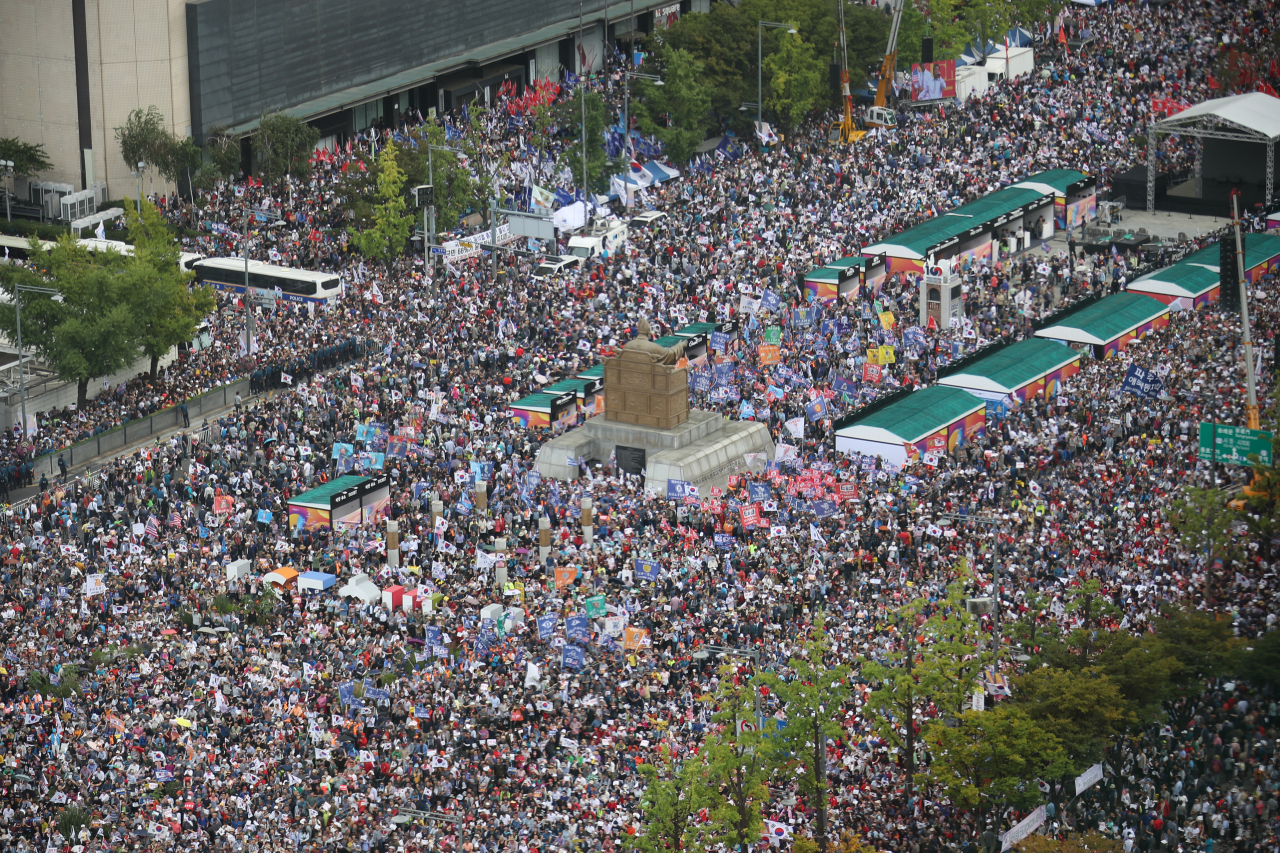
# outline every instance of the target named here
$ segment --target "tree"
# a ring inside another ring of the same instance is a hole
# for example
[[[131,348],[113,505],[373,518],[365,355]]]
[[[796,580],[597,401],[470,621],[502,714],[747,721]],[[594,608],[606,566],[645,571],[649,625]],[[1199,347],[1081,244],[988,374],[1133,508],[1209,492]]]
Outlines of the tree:
[[[840,739],[845,733],[840,723],[843,705],[849,698],[850,667],[828,663],[826,657],[831,650],[820,618],[815,624],[799,655],[789,661],[790,676],[763,675],[762,680],[772,688],[785,710],[789,724],[770,739],[774,747],[774,760],[796,775],[800,792],[817,812],[819,846],[823,851],[827,848],[826,815],[828,785],[825,756],[827,739]]]
[[[145,110],[138,108],[130,113],[124,125],[114,128],[114,134],[124,161],[131,171],[137,169],[139,163],[145,163],[144,169],[155,167],[170,156],[169,151],[173,138],[165,126],[165,118],[155,105],[151,105]]]
[[[144,200],[141,212],[126,198],[127,220],[130,236],[134,243],[133,263],[145,265],[152,274],[140,279],[149,286],[131,294],[135,318],[140,325],[140,342],[143,353],[150,357],[150,373],[153,379],[157,374],[159,359],[180,343],[193,339],[200,321],[215,309],[215,301],[210,287],[193,285],[194,275],[182,268],[179,261],[180,249],[172,233],[154,206]]]
[[[1034,669],[1016,679],[1013,693],[1015,705],[1060,741],[1068,759],[1070,773],[1077,774],[1101,759],[1106,746],[1131,717],[1127,703],[1115,683],[1097,668],[1092,667],[1074,671],[1044,667]]]
[[[139,353],[139,326],[131,300],[132,294],[152,285],[146,278],[155,274],[144,264],[130,264],[123,256],[113,252],[90,253],[67,235],[46,251],[33,239],[29,252],[33,267],[0,266],[0,288],[11,297],[5,304],[0,304],[0,329],[16,340],[15,285],[22,284],[57,289],[60,301],[47,295],[21,294],[23,346],[36,352],[63,380],[77,382],[77,404],[82,407],[87,403],[88,382],[132,365]],[[46,270],[44,277],[34,269]]]
[[[1232,529],[1239,515],[1227,506],[1227,496],[1219,490],[1188,487],[1183,490],[1183,496],[1174,506],[1171,521],[1183,547],[1192,553],[1204,553],[1209,560],[1219,558],[1228,563],[1243,558],[1247,542]]]
[[[436,208],[436,224],[439,232],[454,229],[462,218],[472,212],[482,209],[492,183],[488,180],[481,182],[470,166],[471,162],[478,162],[471,137],[453,141],[448,140],[444,127],[432,121],[426,127],[424,142],[436,147],[430,151],[421,142],[415,152],[422,174],[434,182],[434,192]],[[459,153],[444,148],[457,149]]]
[[[1160,647],[1182,665],[1177,683],[1186,688],[1194,689],[1206,678],[1233,674],[1238,666],[1240,645],[1233,635],[1232,621],[1216,613],[1210,613],[1179,606],[1162,607],[1160,617],[1155,622],[1155,635]]]
[[[241,143],[239,135],[230,134],[225,126],[219,125],[212,128],[205,138],[204,153],[207,162],[202,170],[201,181],[210,186],[232,178],[239,174],[241,163]]]
[[[682,15],[673,27],[662,34],[663,41],[672,48],[685,51],[703,64],[702,77],[708,89],[713,114],[742,128],[746,126],[738,107],[745,101],[755,99],[755,66],[757,30],[756,18],[750,18],[747,11],[727,3],[711,4],[710,12]],[[765,16],[769,21],[779,18]]]
[[[574,128],[580,131],[576,135],[580,140],[584,122],[583,113],[585,96],[585,136],[588,189],[594,192],[604,192],[608,190],[608,163],[605,150],[605,129],[611,120],[611,111],[601,95],[595,92],[586,92],[586,86],[576,86],[570,98],[557,104],[554,109],[555,121],[563,129]],[[581,141],[574,148],[574,153],[571,157],[566,149],[565,155],[571,163],[576,180],[581,180]]]
[[[710,821],[705,828],[709,837],[731,849],[743,849],[759,841],[763,825],[761,807],[768,799],[767,779],[769,774],[768,747],[763,732],[754,729],[755,683],[735,673],[733,667],[721,667],[720,682],[714,697],[717,708],[711,719],[720,729],[704,740],[706,771],[711,796]],[[777,732],[771,724],[771,735]],[[742,723],[751,724],[744,729]]]
[[[1126,703],[1129,717],[1140,725],[1151,722],[1159,715],[1161,702],[1168,696],[1182,668],[1181,664],[1164,649],[1155,636],[1147,635],[1140,639],[1127,631],[1095,631],[1080,627],[1066,638],[1047,640],[1042,648],[1040,661],[1066,671],[1077,671],[1093,667],[1105,675],[1115,684]]]
[[[640,802],[645,832],[624,838],[626,849],[645,853],[666,853],[695,846],[698,833],[697,817],[700,810],[710,804],[710,793],[704,777],[704,769],[699,758],[691,755],[673,772],[670,762],[661,767],[644,763],[637,768],[646,781],[646,788]]]
[[[261,116],[258,130],[252,140],[253,149],[258,158],[259,179],[268,184],[277,184],[285,180],[286,176],[297,178],[308,177],[311,167],[310,158],[320,138],[319,130],[303,121],[283,113],[274,113]]]
[[[403,251],[412,229],[413,217],[406,213],[407,205],[404,194],[404,174],[397,165],[396,146],[388,145],[382,151],[378,159],[377,194],[377,203],[374,208],[374,225],[359,231],[352,226],[348,230],[355,244],[366,257],[389,262]]]
[[[53,169],[53,163],[49,160],[43,144],[34,144],[23,142],[15,137],[0,138],[0,159],[6,159],[14,162],[14,174],[20,176],[30,176]]]
[[[693,156],[698,146],[705,138],[710,122],[710,93],[703,77],[703,64],[686,51],[665,47],[661,50],[662,78],[664,85],[658,86],[644,79],[636,80],[637,93],[632,103],[641,130],[648,134],[655,134],[663,143],[668,158],[674,162],[686,162]]]
[[[190,137],[179,137],[172,135],[165,146],[159,152],[155,165],[160,175],[167,181],[176,184],[184,175],[189,182],[201,167],[203,155],[201,150]]]
[[[1241,663],[1241,674],[1254,685],[1274,688],[1280,684],[1280,631],[1272,630],[1255,640],[1252,648],[1243,655]]]
[[[822,65],[813,48],[797,34],[783,34],[779,51],[763,60],[768,79],[765,102],[784,130],[788,133],[802,122],[807,115],[820,105],[828,103],[830,98]]]
[[[1034,781],[1037,777],[1060,776],[1067,772],[1069,763],[1059,740],[1018,708],[1005,704],[986,712],[968,711],[959,716],[953,728],[938,720],[925,727],[925,737],[930,747],[930,763],[917,777],[920,782],[935,785],[955,804],[964,808],[985,808],[1008,805],[1023,809],[1042,801],[1041,791]]]

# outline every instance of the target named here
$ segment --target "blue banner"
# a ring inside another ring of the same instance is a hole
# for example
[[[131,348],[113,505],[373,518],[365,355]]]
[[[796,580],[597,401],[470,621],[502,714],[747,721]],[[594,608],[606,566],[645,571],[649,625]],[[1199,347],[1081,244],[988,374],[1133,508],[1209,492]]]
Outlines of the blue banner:
[[[562,651],[562,667],[570,669],[581,669],[585,663],[585,654],[583,649],[579,647],[571,645],[565,645]]]
[[[545,640],[553,636],[556,629],[558,618],[554,615],[545,615],[537,617],[536,622],[539,640]]]
[[[1130,365],[1121,386],[1121,393],[1131,393],[1146,399],[1156,399],[1163,395],[1165,390],[1163,380],[1153,371],[1134,365]]]
[[[569,639],[576,640],[587,641],[590,636],[589,619],[583,614],[566,617],[566,635]]]
[[[752,502],[762,502],[772,499],[772,491],[768,485],[763,483],[751,482],[748,486],[749,497]]]
[[[710,336],[710,346],[714,351],[722,353],[726,351],[729,343],[729,337],[727,333],[720,331],[713,331]]]
[[[640,579],[655,582],[659,579],[661,569],[659,565],[656,561],[648,561],[636,559],[634,564],[635,568],[635,575]]]
[[[736,537],[728,534],[716,533],[714,536],[714,543],[716,548],[723,550],[732,550],[736,544]]]
[[[694,489],[690,482],[679,480],[669,479],[667,485],[667,498],[678,500],[694,494]]]

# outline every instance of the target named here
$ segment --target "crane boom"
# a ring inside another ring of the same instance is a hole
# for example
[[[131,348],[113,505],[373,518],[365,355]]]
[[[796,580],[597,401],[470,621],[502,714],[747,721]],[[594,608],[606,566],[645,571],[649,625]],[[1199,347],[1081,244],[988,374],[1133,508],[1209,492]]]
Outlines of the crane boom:
[[[887,0],[892,9],[892,18],[888,43],[881,65],[874,106],[868,110],[867,123],[874,126],[893,127],[896,123],[893,112],[887,108],[889,93],[896,67],[897,49],[900,26],[906,0]]]

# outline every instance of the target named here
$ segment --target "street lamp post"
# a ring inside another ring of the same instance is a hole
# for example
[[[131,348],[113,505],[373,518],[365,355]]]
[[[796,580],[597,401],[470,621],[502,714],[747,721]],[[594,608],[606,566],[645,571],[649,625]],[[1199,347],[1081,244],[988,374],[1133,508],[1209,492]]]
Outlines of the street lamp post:
[[[10,199],[9,180],[14,174],[15,163],[10,160],[0,160],[0,176],[5,177],[6,220],[11,222],[10,207]]]
[[[141,216],[141,189],[143,173],[144,173],[147,167],[147,163],[139,161],[136,170],[131,170],[131,175],[136,177],[138,181],[138,212]]]
[[[623,122],[624,138],[626,145],[625,152],[630,152],[632,148],[629,121],[629,79],[638,78],[653,81],[656,86],[664,86],[664,81],[656,75],[623,70],[624,82],[624,107]]]
[[[789,24],[758,20],[758,50],[757,59],[758,81],[757,123],[762,123],[762,105],[763,101],[762,88],[762,36],[764,27],[777,28],[786,28],[789,35],[799,32]]]
[[[23,439],[26,440],[28,427],[27,419],[25,385],[25,371],[23,363],[22,337],[21,330],[21,292],[27,292],[38,293],[48,295],[57,295],[58,291],[54,289],[20,284],[15,284],[14,300],[16,319],[17,352],[20,384],[20,394],[22,419],[21,430]]]
[[[1000,626],[999,553],[999,528],[1003,526],[1005,520],[1003,515],[987,514],[966,515],[950,513],[942,513],[937,517],[951,521],[973,522],[991,528],[993,533],[993,565],[992,569],[993,605],[992,615],[995,650],[998,656],[1001,644]]]

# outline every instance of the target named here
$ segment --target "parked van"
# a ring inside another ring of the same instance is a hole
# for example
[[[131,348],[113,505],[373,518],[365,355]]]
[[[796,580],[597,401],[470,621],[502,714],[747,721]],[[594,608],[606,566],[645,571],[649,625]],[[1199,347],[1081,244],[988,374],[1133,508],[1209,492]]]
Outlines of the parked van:
[[[583,259],[596,257],[607,258],[621,250],[625,244],[628,236],[628,229],[626,224],[619,222],[610,222],[599,225],[595,225],[570,238],[568,248],[570,254]]]

